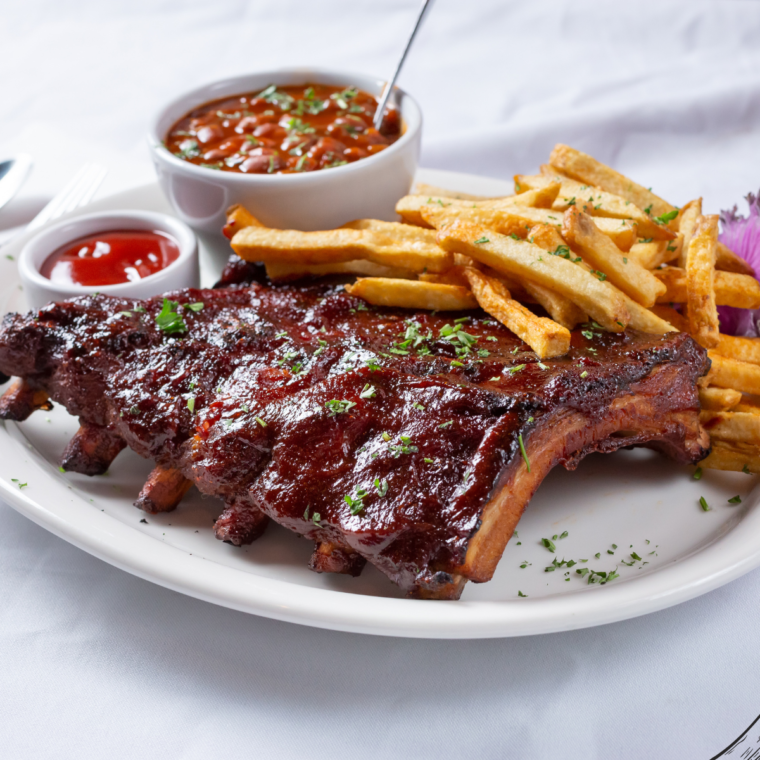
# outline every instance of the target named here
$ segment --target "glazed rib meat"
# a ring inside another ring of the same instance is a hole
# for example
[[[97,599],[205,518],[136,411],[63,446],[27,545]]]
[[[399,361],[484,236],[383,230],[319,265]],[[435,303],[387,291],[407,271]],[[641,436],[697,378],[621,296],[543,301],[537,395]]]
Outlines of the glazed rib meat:
[[[219,496],[226,504],[214,527],[218,538],[240,546],[256,539],[270,519],[316,542],[310,566],[316,571],[358,574],[369,560],[411,596],[457,599],[467,580],[489,581],[522,513],[542,479],[558,463],[572,470],[584,455],[634,445],[650,446],[686,463],[704,458],[710,443],[699,425],[696,380],[709,368],[705,352],[687,334],[647,335],[631,331],[615,336],[590,325],[573,333],[570,353],[541,363],[525,343],[483,313],[435,314],[371,307],[334,285],[274,286],[253,282],[241,265],[228,269],[223,288],[181,291],[143,302],[98,295],[47,306],[37,313],[7,315],[0,330],[0,372],[22,379],[0,401],[0,417],[19,420],[53,400],[80,418],[80,429],[63,454],[63,468],[94,475],[105,470],[124,445],[157,463],[136,504],[150,513],[173,509],[193,482],[203,493]]]

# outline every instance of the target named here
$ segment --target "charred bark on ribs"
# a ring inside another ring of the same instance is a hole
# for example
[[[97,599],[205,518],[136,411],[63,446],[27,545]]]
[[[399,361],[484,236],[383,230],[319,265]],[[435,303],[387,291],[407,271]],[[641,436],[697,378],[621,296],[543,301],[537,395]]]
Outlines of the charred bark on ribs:
[[[163,298],[140,302],[99,295],[51,305],[30,315],[7,314],[0,332],[0,372],[23,379],[0,405],[0,417],[20,420],[52,399],[80,418],[81,427],[63,457],[63,468],[91,474],[104,471],[124,445],[158,463],[137,503],[149,511],[172,510],[192,482],[204,493],[220,496],[227,505],[215,525],[216,536],[239,546],[258,538],[270,518],[315,542],[312,570],[358,574],[369,560],[413,596],[457,599],[467,580],[488,581],[533,491],[556,463],[572,469],[587,453],[637,445],[654,447],[681,461],[694,463],[706,455],[709,440],[699,426],[696,381],[709,367],[705,352],[687,335],[608,334],[592,325],[574,333],[569,354],[543,363],[512,333],[483,314],[432,314],[370,307],[333,285],[273,287],[251,282],[257,269],[239,263],[227,268],[221,289],[180,291],[169,295],[186,330],[165,331],[157,323]]]

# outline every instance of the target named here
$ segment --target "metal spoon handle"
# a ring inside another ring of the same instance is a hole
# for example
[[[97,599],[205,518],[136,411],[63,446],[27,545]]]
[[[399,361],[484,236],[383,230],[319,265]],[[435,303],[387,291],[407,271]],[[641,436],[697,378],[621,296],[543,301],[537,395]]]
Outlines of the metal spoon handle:
[[[414,26],[392,77],[386,84],[373,119],[373,124],[375,128],[379,130],[382,123],[383,116],[395,83],[401,70],[414,39],[419,29],[426,11],[432,0],[423,0],[421,7]]]

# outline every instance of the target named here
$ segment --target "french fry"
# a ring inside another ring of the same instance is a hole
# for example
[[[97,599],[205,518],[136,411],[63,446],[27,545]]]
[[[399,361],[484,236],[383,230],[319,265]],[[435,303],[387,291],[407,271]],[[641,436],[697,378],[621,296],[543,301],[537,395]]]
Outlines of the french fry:
[[[583,268],[562,257],[549,254],[543,249],[531,243],[506,237],[495,237],[489,229],[462,220],[455,220],[438,231],[438,243],[446,250],[466,254],[499,271],[518,278],[534,282],[567,297],[606,329],[613,332],[621,332],[629,322],[630,315],[621,296]]]
[[[345,224],[339,229],[370,230],[374,233],[373,238],[391,245],[396,244],[401,240],[411,243],[421,243],[435,247],[435,231],[417,226],[408,224],[371,219],[358,219]]]
[[[741,396],[741,402],[731,409],[731,411],[742,412],[748,413],[756,415],[760,415],[760,404],[754,399],[757,398],[745,394],[745,395],[740,394]]]
[[[728,358],[760,365],[760,338],[747,338],[720,334],[718,337],[718,342],[715,348],[716,353]]]
[[[243,206],[239,204],[235,204],[227,209],[226,214],[226,223],[223,229],[223,234],[230,239],[240,230],[250,226],[261,227],[265,226]]]
[[[478,270],[468,269],[466,273],[472,292],[482,308],[498,320],[531,347],[540,359],[564,355],[570,348],[570,331],[549,319],[538,317],[520,304],[512,299],[508,290],[499,280],[487,276]]]
[[[453,257],[433,243],[405,240],[393,241],[386,232],[370,229],[342,229],[325,231],[305,232],[294,230],[276,230],[265,228],[249,227],[237,232],[230,243],[235,251],[244,260],[312,265],[352,261],[358,259],[365,259],[384,266],[420,271],[442,272],[453,265]]]
[[[678,266],[685,269],[687,260],[688,248],[696,227],[697,220],[702,214],[702,199],[701,197],[687,203],[681,210],[679,218],[679,232],[683,235],[682,247],[679,255]]]
[[[679,257],[682,245],[683,237],[681,233],[677,233],[675,240],[661,240],[645,242],[641,241],[633,245],[628,253],[630,258],[634,259],[644,268],[648,270],[653,270],[659,267],[663,264],[671,262]]]
[[[458,311],[478,308],[478,302],[469,290],[460,286],[425,282],[417,280],[404,280],[369,277],[359,279],[353,284],[343,286],[348,293],[361,298],[374,305],[382,306],[443,311]]]
[[[564,239],[582,253],[584,259],[597,270],[603,273],[615,286],[635,300],[647,307],[655,304],[657,297],[666,291],[666,287],[650,272],[633,260],[623,256],[623,254],[606,235],[600,232],[590,217],[572,206],[564,214],[562,232]]]
[[[265,266],[268,277],[274,282],[282,282],[312,276],[321,276],[337,274],[350,274],[399,279],[415,278],[415,273],[404,269],[381,266],[371,261],[358,259],[351,261],[311,265],[273,261],[267,262]]]
[[[651,311],[632,299],[623,292],[618,290],[618,292],[623,299],[630,316],[629,327],[651,334],[663,334],[679,331],[672,323]],[[611,284],[610,288],[615,288]]]
[[[412,210],[402,197],[395,210],[409,222],[414,223],[415,218],[421,219],[424,224],[437,229],[457,219],[484,226],[505,235],[516,235],[524,239],[530,228],[537,224],[546,224],[554,226],[559,230],[562,223],[562,215],[549,209],[539,209],[502,203],[499,208],[475,206],[453,208],[437,205],[419,205]],[[635,223],[628,220],[594,218],[594,224],[622,250],[627,252],[636,240],[637,230]]]
[[[540,285],[526,280],[523,284],[527,292],[547,311],[554,321],[571,330],[577,325],[586,322],[588,318],[584,311],[574,303],[564,296]],[[528,240],[550,252],[555,251],[560,246],[564,245],[564,241],[555,228],[548,225],[535,225],[528,233]]]
[[[732,410],[739,405],[742,399],[742,394],[737,390],[726,388],[708,387],[699,389],[699,397],[701,409],[715,412]]]
[[[755,276],[755,271],[747,262],[732,251],[722,242],[718,242],[716,257],[716,269],[723,271],[733,272]]]
[[[732,443],[716,440],[712,445],[712,449],[710,455],[699,463],[702,468],[741,472],[760,473],[760,447],[743,443]]]
[[[700,413],[700,422],[710,435],[711,440],[718,440],[747,443],[760,445],[760,415],[745,412],[723,411],[714,412],[705,410]]]
[[[698,217],[694,233],[689,244],[685,271],[687,288],[687,314],[690,325],[690,333],[701,346],[714,349],[718,344],[719,324],[715,296],[715,259],[718,230],[718,218],[715,214]]]
[[[680,332],[684,332],[688,333],[689,329],[689,322],[684,316],[671,307],[661,304],[657,304],[650,310],[657,315],[671,324]]]
[[[716,271],[714,284],[716,305],[733,305],[739,308],[756,309],[760,308],[760,283],[751,276],[736,273]],[[653,272],[667,287],[666,293],[657,298],[658,303],[687,303],[686,277],[683,269],[676,267],[666,267]]]
[[[545,175],[516,175],[515,180],[516,187],[527,188],[523,191],[523,195],[546,188],[557,181],[561,182],[560,192],[551,208],[558,211],[564,211],[573,206],[593,217],[603,217],[634,220],[637,224],[639,236],[656,240],[673,240],[676,234],[664,224],[659,224],[650,216],[646,214],[634,204],[619,196],[560,175],[553,177]]]
[[[744,393],[760,395],[760,366],[751,363],[739,361],[724,357],[712,350],[708,350],[708,355],[712,363],[709,373],[698,381],[703,388],[712,385],[724,388],[731,388]]]
[[[561,187],[560,182],[549,182],[542,187],[533,189],[502,199],[500,203],[510,203],[514,205],[549,209],[553,208]],[[490,202],[495,205],[495,201]]]
[[[456,199],[473,201],[488,200],[491,196],[474,195],[451,190],[423,183],[417,183],[414,188],[413,194],[431,197],[451,198]]]
[[[596,186],[607,192],[620,196],[634,204],[654,218],[673,211],[674,207],[645,188],[588,155],[563,144],[557,144],[551,154],[549,164],[571,178],[588,185]]]

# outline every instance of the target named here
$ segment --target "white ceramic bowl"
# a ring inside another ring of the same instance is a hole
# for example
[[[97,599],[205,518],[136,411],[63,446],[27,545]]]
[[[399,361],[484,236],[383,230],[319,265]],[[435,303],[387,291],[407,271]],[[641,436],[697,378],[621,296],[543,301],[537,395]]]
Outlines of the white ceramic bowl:
[[[329,229],[358,218],[397,219],[394,209],[396,201],[409,191],[418,163],[422,121],[420,109],[414,100],[402,90],[396,89],[396,103],[401,113],[404,131],[397,141],[379,153],[339,167],[296,174],[247,174],[208,169],[177,158],[161,142],[176,121],[198,106],[223,97],[262,90],[269,85],[298,85],[312,82],[337,86],[355,86],[377,97],[385,84],[382,80],[357,74],[316,69],[281,69],[231,78],[200,87],[179,97],[163,109],[154,121],[149,137],[153,159],[161,187],[179,216],[196,229],[220,233],[225,221],[225,211],[231,204],[242,203],[266,225],[277,228],[310,230]]]
[[[40,309],[49,302],[65,300],[97,292],[139,299],[146,298],[172,290],[199,286],[199,266],[197,241],[192,231],[182,222],[165,214],[135,210],[131,211],[94,213],[80,216],[49,226],[33,237],[24,245],[19,258],[19,273],[29,305],[32,309]],[[56,283],[40,274],[40,270],[47,257],[60,247],[81,237],[107,231],[117,230],[144,230],[164,232],[177,242],[180,256],[166,268],[138,281],[94,287]]]

